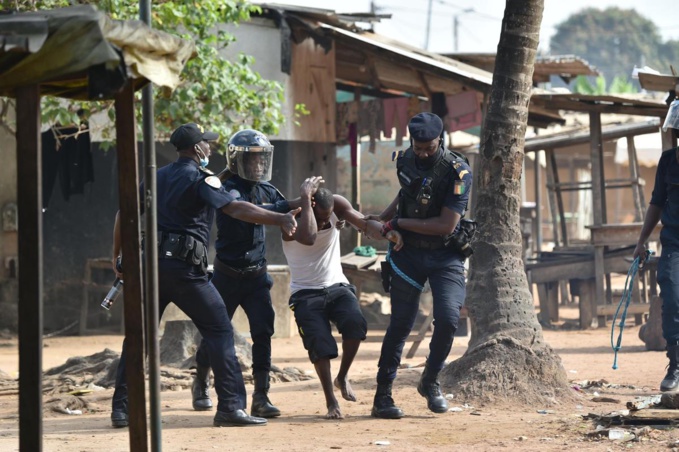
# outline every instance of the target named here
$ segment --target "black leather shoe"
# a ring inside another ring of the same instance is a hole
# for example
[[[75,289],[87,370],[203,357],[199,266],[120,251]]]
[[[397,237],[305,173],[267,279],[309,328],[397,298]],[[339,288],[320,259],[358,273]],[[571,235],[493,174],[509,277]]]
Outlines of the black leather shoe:
[[[238,427],[253,426],[262,426],[267,424],[267,420],[263,418],[249,416],[244,410],[240,409],[232,412],[227,412],[217,411],[215,416],[213,425],[217,427],[227,427],[234,426]]]
[[[111,423],[112,427],[117,428],[129,427],[129,421],[128,414],[122,411],[112,411],[111,416]]]
[[[417,386],[418,393],[427,399],[427,404],[430,411],[437,413],[445,413],[448,409],[448,405],[447,401],[441,392],[440,387],[438,382],[428,383],[421,382]]]

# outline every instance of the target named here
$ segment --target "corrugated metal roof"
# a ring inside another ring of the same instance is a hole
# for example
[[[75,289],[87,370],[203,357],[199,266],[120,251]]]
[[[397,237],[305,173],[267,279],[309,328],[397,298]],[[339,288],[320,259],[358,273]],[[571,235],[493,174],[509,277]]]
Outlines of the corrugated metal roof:
[[[588,112],[613,113],[646,116],[656,116],[660,117],[665,115],[668,107],[664,102],[639,95],[624,95],[620,94],[612,95],[590,95],[574,93],[561,94],[541,93],[532,95],[531,102],[546,109],[555,110],[564,110]]]
[[[533,80],[536,82],[548,82],[553,74],[568,80],[579,75],[592,76],[598,76],[600,73],[596,68],[580,57],[573,55],[560,55],[556,56],[537,57],[535,62]],[[496,53],[451,53],[444,55],[488,71],[493,72],[494,68]]]

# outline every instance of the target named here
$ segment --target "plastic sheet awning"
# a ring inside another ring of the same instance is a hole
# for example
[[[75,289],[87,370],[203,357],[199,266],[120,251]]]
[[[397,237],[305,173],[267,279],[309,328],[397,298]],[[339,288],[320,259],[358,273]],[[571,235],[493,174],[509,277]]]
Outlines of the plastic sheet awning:
[[[114,20],[90,5],[72,7],[0,16],[0,95],[11,97],[17,87],[38,84],[41,88],[41,94],[87,100],[110,98],[127,80],[131,79],[137,89],[149,81],[158,86],[174,89],[180,83],[180,74],[186,63],[196,52],[192,42],[152,28],[137,20]]]

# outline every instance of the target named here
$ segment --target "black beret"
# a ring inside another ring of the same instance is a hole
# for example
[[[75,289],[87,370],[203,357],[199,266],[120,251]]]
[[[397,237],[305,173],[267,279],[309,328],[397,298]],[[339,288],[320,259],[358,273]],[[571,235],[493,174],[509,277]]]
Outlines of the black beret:
[[[427,112],[423,112],[412,117],[408,125],[410,136],[414,141],[421,142],[428,142],[440,137],[443,130],[443,124],[441,118],[435,114]]]
[[[195,123],[187,123],[177,128],[172,134],[170,138],[170,143],[174,145],[179,150],[184,150],[192,148],[195,145],[202,141],[209,141],[218,139],[220,137],[217,133],[206,131],[202,126]]]

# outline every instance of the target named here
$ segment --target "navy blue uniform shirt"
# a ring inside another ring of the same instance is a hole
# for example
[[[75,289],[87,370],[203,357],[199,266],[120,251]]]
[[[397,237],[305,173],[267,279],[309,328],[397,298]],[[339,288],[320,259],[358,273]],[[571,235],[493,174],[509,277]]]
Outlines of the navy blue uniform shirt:
[[[258,264],[265,259],[265,230],[263,225],[244,222],[233,218],[218,210],[217,217],[218,235],[215,248],[219,259],[228,265],[238,268],[242,268]],[[283,196],[274,186],[267,182],[252,183],[237,176],[233,176],[224,183],[225,190],[236,200],[250,202],[266,209],[281,213],[286,213],[290,210],[289,204]]]
[[[180,157],[178,160],[158,170],[157,175],[157,223],[159,232],[170,232],[190,235],[208,247],[210,230],[214,217],[214,209],[220,209],[233,201],[234,197],[228,193],[220,183],[210,185],[206,180],[210,175],[199,169],[199,164],[190,158]]]
[[[651,199],[650,204],[658,206],[662,209],[661,220],[663,226],[661,232],[660,237],[663,248],[675,250],[679,250],[679,163],[676,157],[677,147],[663,152],[659,161],[656,174],[655,183]]]

